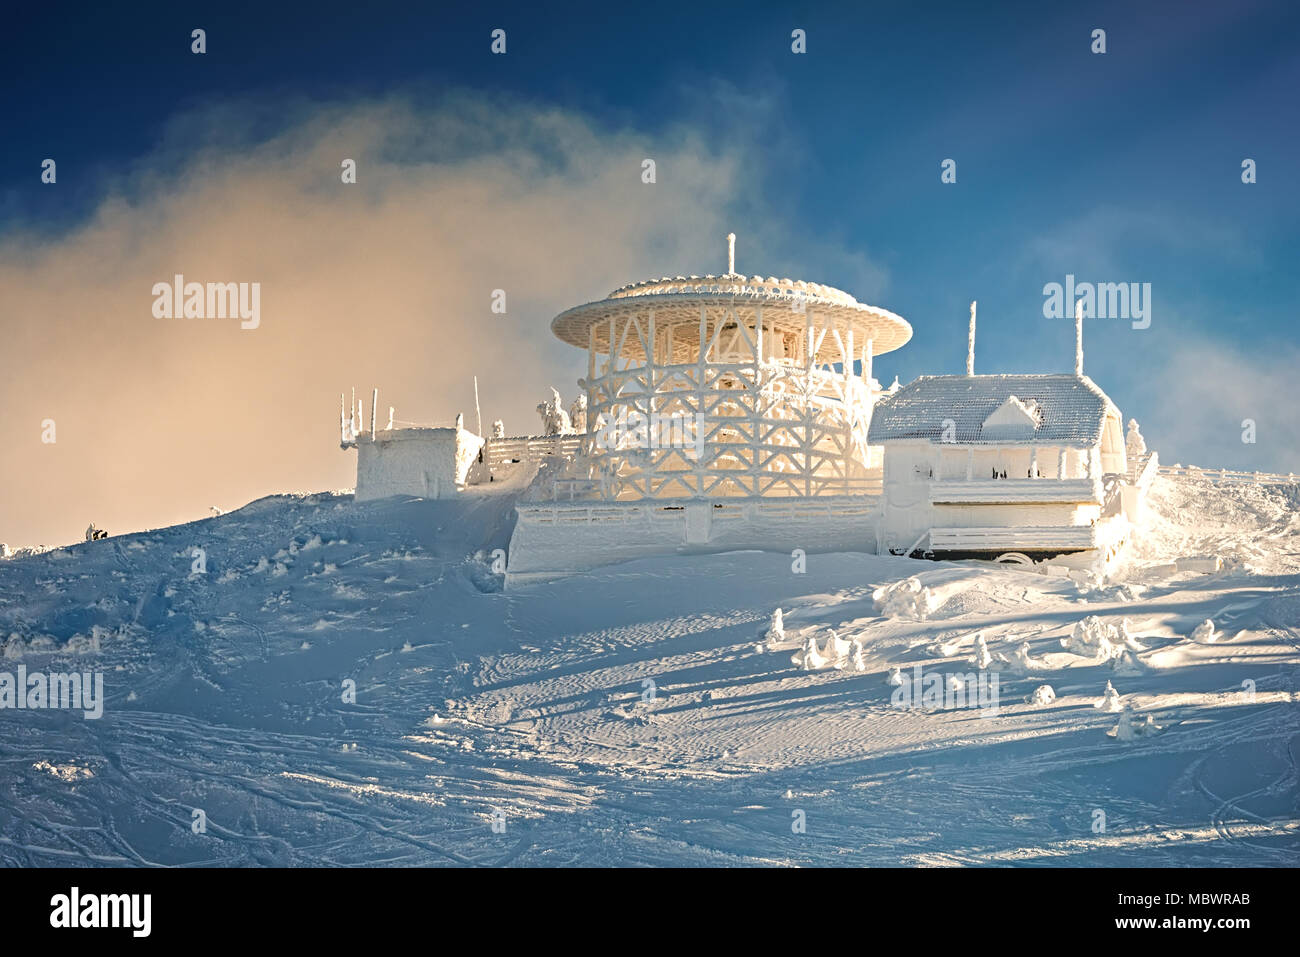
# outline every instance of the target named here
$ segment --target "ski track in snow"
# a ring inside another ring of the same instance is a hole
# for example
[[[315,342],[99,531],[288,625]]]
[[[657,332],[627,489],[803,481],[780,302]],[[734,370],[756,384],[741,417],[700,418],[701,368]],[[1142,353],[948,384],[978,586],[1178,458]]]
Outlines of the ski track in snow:
[[[0,711],[0,863],[7,865],[891,865],[1295,865],[1300,863],[1300,694],[1300,530],[1293,490],[1159,481],[1151,495],[1157,519],[1133,548],[1125,586],[1093,587],[1015,567],[810,552],[806,575],[791,574],[789,555],[748,552],[649,559],[504,593],[485,556],[510,540],[512,495],[469,493],[454,501],[354,503],[348,495],[276,496],[216,518],[0,562],[0,640],[16,634],[22,650],[43,634],[57,647],[6,659],[0,670],[102,670],[107,699],[102,720],[62,711]],[[1027,643],[1042,668],[1020,677],[1002,672],[1000,711],[898,709],[885,679],[892,668],[968,673],[978,631],[995,657]],[[1140,674],[1124,675],[1060,646],[1087,615],[1130,622]],[[824,644],[832,633],[862,642],[865,671],[805,671],[790,661],[809,635]],[[872,591],[915,575],[941,601],[924,620],[881,615]],[[1093,707],[1107,682],[1162,730],[1126,743],[1111,736],[1118,716]],[[1186,555],[1223,556],[1223,572],[1150,578],[1143,569]],[[785,610],[785,642],[756,651],[775,607]],[[70,654],[69,640],[96,636],[99,654]],[[1222,634],[1213,642],[1188,638],[1205,618]],[[205,549],[207,574],[191,575],[192,547]],[[1048,705],[1025,702],[1045,682],[1057,695]],[[193,809],[206,814],[206,833],[192,832]],[[355,681],[356,702],[343,701],[343,680]]]

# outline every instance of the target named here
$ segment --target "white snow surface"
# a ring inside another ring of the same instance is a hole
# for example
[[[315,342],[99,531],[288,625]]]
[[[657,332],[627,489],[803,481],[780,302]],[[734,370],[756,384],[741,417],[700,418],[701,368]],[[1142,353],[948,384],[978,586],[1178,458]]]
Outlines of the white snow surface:
[[[793,574],[788,552],[662,556],[503,592],[490,555],[510,540],[513,493],[469,491],[452,500],[354,502],[350,495],[275,496],[204,521],[0,560],[0,671],[102,671],[107,701],[99,721],[69,711],[0,711],[0,865],[934,865],[1235,866],[1300,864],[1300,534],[1294,490],[1159,479],[1152,492],[1153,519],[1118,580],[1100,584],[1015,566],[809,551],[806,574]],[[962,708],[896,708],[890,696],[918,667],[969,687],[980,662],[1000,673],[997,713]],[[1119,655],[1082,654],[1062,646],[1093,615],[1080,640],[1103,634]],[[1168,571],[1182,556],[1222,555],[1224,569],[1212,574]],[[1188,640],[1207,618],[1215,623],[1215,642]],[[194,546],[206,550],[207,574],[190,575]],[[823,663],[810,671],[791,661],[809,650]],[[1096,807],[1107,811],[1106,834],[1091,833]],[[806,833],[792,833],[792,812],[806,812]],[[194,809],[206,815],[206,833],[192,831]],[[355,681],[356,703],[343,701],[344,680]]]

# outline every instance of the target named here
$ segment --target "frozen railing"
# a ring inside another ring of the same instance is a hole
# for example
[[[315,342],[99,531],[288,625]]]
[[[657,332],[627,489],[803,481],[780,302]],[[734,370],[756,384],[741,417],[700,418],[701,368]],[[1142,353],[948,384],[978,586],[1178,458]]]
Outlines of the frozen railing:
[[[1123,489],[1127,483],[1124,476],[1117,473],[1103,475],[1102,484],[1102,503],[1101,516],[1109,517],[1122,513]]]
[[[580,434],[549,436],[502,438],[490,438],[486,441],[483,452],[486,465],[491,472],[518,463],[537,461],[545,457],[558,455],[568,457],[576,455],[585,436]]]
[[[346,401],[345,393],[340,393],[340,447],[344,449],[355,448],[359,440],[374,441],[383,438],[385,432],[405,430],[439,429],[460,428],[462,424],[459,416],[454,419],[436,422],[419,422],[397,419],[395,407],[389,406],[386,417],[381,418],[379,414],[379,392],[377,387],[372,390],[370,414],[368,429],[363,398],[359,400],[353,387],[350,405]]]
[[[1102,484],[1096,479],[1015,478],[1002,480],[981,479],[936,481],[931,483],[929,500],[933,504],[1005,504],[1038,503],[1097,503],[1103,500]],[[1106,479],[1119,480],[1120,476],[1107,476]]]
[[[813,517],[861,518],[874,514],[879,506],[880,496],[854,495],[849,497],[833,496],[793,496],[757,499],[745,498],[717,501],[713,503],[713,520],[718,521],[740,520],[750,518],[754,512],[765,518],[801,519]]]
[[[378,428],[379,434],[389,429],[404,428],[424,429],[455,428],[457,424],[455,419],[442,420],[434,422],[421,422],[405,420],[390,417],[386,426],[382,425]]]
[[[1246,484],[1279,485],[1296,484],[1300,478],[1293,473],[1284,474],[1222,469],[1205,469],[1194,466],[1184,466],[1176,464],[1172,466],[1159,466],[1159,474],[1174,477],[1199,479],[1221,484]]]
[[[603,498],[606,485],[604,481],[598,478],[559,478],[553,482],[554,500],[559,501],[571,501]]]
[[[1154,477],[1160,467],[1157,453],[1153,450],[1143,454],[1130,457],[1128,475],[1130,484],[1146,487]]]
[[[879,498],[883,490],[881,477],[844,478],[835,476],[815,477],[809,484],[801,477],[792,477],[789,482],[782,481],[780,475],[767,475],[760,495],[706,494],[702,499],[715,503],[734,501],[814,501],[825,498],[858,497],[868,501]],[[612,500],[612,490],[617,486],[607,477],[583,477],[579,478],[557,478],[551,484],[552,492],[539,495],[534,500],[547,501]],[[689,472],[669,472],[650,478],[653,484],[670,486],[677,494],[648,494],[639,488],[635,497],[623,496],[621,502],[675,502],[682,493],[681,482],[669,482],[677,474],[693,486],[696,476]]]
[[[790,497],[779,498],[737,498],[714,502],[686,500],[647,500],[613,503],[521,502],[517,508],[519,521],[532,524],[635,524],[684,523],[686,510],[692,505],[708,508],[713,522],[729,522],[759,519],[804,519],[820,517],[864,520],[873,515],[879,504],[878,497],[855,496],[847,497]]]
[[[934,528],[930,530],[930,549],[960,551],[1038,550],[1062,548],[1083,550],[1096,547],[1098,540],[1097,528],[1091,525],[1076,526],[1019,526]]]

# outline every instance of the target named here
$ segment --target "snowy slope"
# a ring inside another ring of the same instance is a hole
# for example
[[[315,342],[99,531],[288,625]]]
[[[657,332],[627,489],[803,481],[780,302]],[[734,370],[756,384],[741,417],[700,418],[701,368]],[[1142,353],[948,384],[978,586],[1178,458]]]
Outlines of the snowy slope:
[[[793,574],[789,555],[749,552],[649,559],[504,593],[489,554],[510,540],[512,495],[471,491],[457,500],[354,503],[349,495],[277,496],[214,519],[0,562],[0,636],[10,636],[0,670],[102,670],[108,701],[100,721],[63,711],[0,711],[0,864],[318,865],[323,864],[888,864],[1271,865],[1300,863],[1300,698],[1300,535],[1294,491],[1158,481],[1154,519],[1121,583],[1104,586],[1015,566],[925,562],[858,554],[809,554],[806,574]],[[976,674],[980,656],[999,677],[1000,709],[897,707],[890,673]],[[1201,554],[1225,557],[1220,573],[1180,572],[1164,563]],[[1098,706],[1109,680],[1129,713]],[[190,575],[194,546],[206,550],[206,575]],[[783,609],[784,633],[764,637],[775,608]],[[206,833],[192,832],[194,808],[206,814]],[[355,681],[356,703],[343,701],[344,680]],[[801,668],[808,647],[825,669]]]

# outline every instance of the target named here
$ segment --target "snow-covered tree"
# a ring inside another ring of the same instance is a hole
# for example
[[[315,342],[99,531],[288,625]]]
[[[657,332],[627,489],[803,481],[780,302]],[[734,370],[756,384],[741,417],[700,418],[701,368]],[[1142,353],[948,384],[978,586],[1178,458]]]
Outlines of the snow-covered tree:
[[[1130,419],[1128,425],[1128,432],[1126,438],[1126,450],[1128,457],[1133,458],[1145,454],[1147,450],[1145,441],[1139,430],[1139,425],[1136,419]]]
[[[1110,666],[1113,673],[1117,675],[1130,676],[1141,674],[1146,670],[1143,665],[1129,649],[1120,647],[1116,655],[1110,659]]]
[[[550,436],[572,434],[572,429],[568,413],[564,410],[563,401],[558,391],[553,387],[551,388],[552,398],[537,405],[537,411],[542,420],[543,430],[543,435]]]
[[[840,638],[835,631],[831,630],[821,650],[822,657],[831,663],[837,664],[848,656],[852,644],[846,639]]]
[[[1118,693],[1111,682],[1107,681],[1102,699],[1095,703],[1094,707],[1101,710],[1112,713],[1121,711],[1124,706]]]
[[[577,433],[585,433],[587,429],[587,396],[585,392],[579,392],[570,408],[570,422],[572,430]]]
[[[1014,673],[1023,675],[1033,671],[1042,669],[1044,666],[1042,662],[1031,657],[1029,642],[1022,642],[1018,648],[1009,656],[1000,653],[998,659],[1007,666],[1008,670]]]
[[[1056,696],[1054,689],[1049,685],[1045,684],[1038,687],[1027,700],[1027,702],[1035,705],[1045,705],[1050,704],[1055,700]]]
[[[785,634],[783,624],[782,610],[778,607],[774,611],[771,616],[770,622],[764,636],[766,644],[769,648],[773,648],[777,645],[785,640]]]
[[[1147,714],[1139,716],[1131,705],[1125,705],[1120,713],[1119,721],[1114,732],[1115,737],[1121,741],[1130,742],[1141,737],[1155,734],[1164,729],[1154,723],[1151,715]]]
[[[805,670],[817,670],[825,667],[827,663],[820,653],[815,637],[810,634],[805,638],[803,648],[792,657],[792,662]]]
[[[862,641],[858,638],[853,638],[850,644],[850,648],[848,668],[852,671],[858,673],[864,673],[867,669],[864,647]]]

